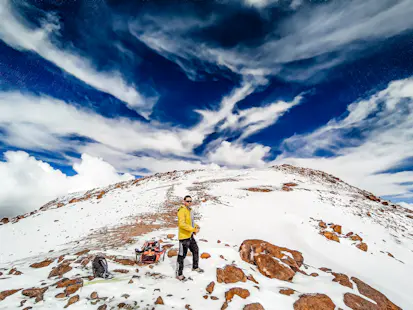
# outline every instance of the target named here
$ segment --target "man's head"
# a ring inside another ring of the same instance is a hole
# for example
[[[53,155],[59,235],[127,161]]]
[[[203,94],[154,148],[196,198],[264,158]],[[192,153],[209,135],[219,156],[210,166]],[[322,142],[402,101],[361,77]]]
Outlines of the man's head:
[[[191,196],[188,195],[184,197],[184,205],[189,208],[190,207],[192,203],[192,199]]]

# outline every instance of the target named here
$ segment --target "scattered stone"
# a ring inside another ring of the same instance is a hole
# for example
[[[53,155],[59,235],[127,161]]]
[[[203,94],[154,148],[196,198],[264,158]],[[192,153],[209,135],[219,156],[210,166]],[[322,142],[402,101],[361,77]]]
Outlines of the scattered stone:
[[[169,239],[173,239],[175,236],[175,234],[168,234],[167,237]]]
[[[211,296],[211,299],[214,300],[219,300],[219,298],[215,296]]]
[[[227,265],[223,268],[217,268],[217,282],[220,283],[227,283],[245,282],[248,280],[247,279],[243,271],[239,268],[233,265]]]
[[[48,289],[48,287],[44,287],[46,288],[33,288],[27,289],[22,291],[22,295],[26,296],[30,298],[35,298],[35,301],[36,303],[42,300],[43,300],[43,296],[44,294]]]
[[[124,273],[129,273],[129,270],[123,269],[116,269],[112,271],[115,271],[113,272],[121,273],[126,274]]]
[[[353,289],[353,285],[350,281],[349,277],[347,275],[339,273],[336,273],[332,272],[332,274],[335,278],[331,281],[336,282],[337,282],[342,285],[350,288]]]
[[[390,253],[388,251],[388,256],[392,257],[393,258],[395,257]]]
[[[251,303],[253,304],[248,304],[244,306],[243,310],[265,310],[263,306],[259,303]]]
[[[291,289],[287,288],[288,289],[282,289],[278,292],[281,294],[289,296],[293,294],[294,294],[295,291]]]
[[[323,294],[303,294],[305,295],[301,295],[299,299],[294,303],[294,310],[333,310],[335,309],[335,305],[332,301],[327,295]]]
[[[259,284],[257,280],[255,280],[255,279],[252,275],[248,275],[247,278],[248,280],[253,282],[257,284]]]
[[[73,255],[80,256],[81,256],[90,252],[90,250],[86,249],[84,250],[76,253]]]
[[[68,272],[73,269],[72,268],[68,263],[66,263],[62,262],[61,264],[56,267],[53,268],[48,277],[49,278],[59,276],[59,277]]]
[[[97,197],[97,199],[101,199],[105,194],[106,192],[105,191],[101,191]]]
[[[14,290],[8,290],[0,292],[0,301],[4,300],[7,297],[14,294],[19,291],[23,289],[16,289]]]
[[[155,304],[158,305],[164,305],[164,304],[163,300],[161,296],[160,296],[156,299]]]
[[[372,201],[379,202],[380,202],[380,199],[375,196],[371,194],[364,197],[366,197],[366,198]]]
[[[176,249],[172,249],[168,251],[168,257],[173,257],[178,255],[178,251]]]
[[[200,241],[205,242],[209,242],[205,239],[200,239]]]
[[[201,256],[202,259],[207,259],[211,257],[212,256],[208,253],[202,253]]]
[[[282,189],[283,191],[287,191],[288,192],[293,190],[293,189],[287,186],[283,186]]]
[[[223,255],[218,256],[222,259],[225,259]]]
[[[23,299],[20,303],[20,307],[24,307],[22,306],[27,302],[26,298],[24,301]]]
[[[350,232],[346,234],[346,237],[349,237],[353,235],[353,232]]]
[[[70,279],[65,278],[61,280],[54,284],[52,285],[56,285],[57,288],[67,287],[71,285],[78,284],[82,284],[83,286],[83,280],[81,278],[77,278],[69,280]]]
[[[339,233],[337,234],[342,234],[342,226],[340,225],[332,225],[331,227],[333,228],[334,232]]]
[[[212,281],[206,288],[206,291],[210,294],[212,294],[213,290],[214,292],[215,282]]]
[[[29,306],[29,307],[24,308],[23,310],[29,310],[33,308]]]
[[[192,309],[189,304],[186,304],[185,307],[185,309],[189,310],[193,310]]]
[[[222,242],[219,240],[217,240],[218,245],[220,243]]]
[[[75,284],[67,286],[65,290],[65,294],[68,296],[76,292],[83,286],[83,282],[81,283]]]
[[[327,239],[332,240],[338,242],[340,242],[339,238],[335,233],[326,231],[323,231],[322,233]]]
[[[357,295],[350,293],[345,293],[344,296],[344,302],[346,306],[354,310],[366,310],[370,309],[372,310],[376,310],[380,309],[377,305]]]
[[[250,292],[246,289],[235,287],[236,288],[232,288],[225,293],[225,298],[227,302],[233,300],[231,299],[235,296],[233,295],[237,295],[242,298],[245,299],[250,296]]]
[[[311,273],[310,276],[314,277],[318,277],[320,275],[317,273]]]
[[[66,308],[75,303],[79,301],[79,295],[74,295],[76,296],[71,297],[68,301],[67,305],[63,308]]]
[[[65,256],[66,255],[61,255],[58,260],[58,262],[59,264],[62,260],[63,262],[63,260]]]
[[[153,265],[149,265],[149,268],[152,269],[155,267]]]
[[[367,244],[362,242],[362,243],[356,245],[356,247],[360,249],[361,250],[366,252],[368,249],[368,248]]]
[[[330,268],[322,267],[318,269],[321,269],[319,270],[330,273],[332,270]]]
[[[29,266],[32,268],[41,268],[49,266],[53,261],[54,260],[48,259],[46,260],[45,260],[41,262],[32,264],[32,265]]]
[[[60,293],[56,295],[55,298],[62,299],[60,298],[65,298],[66,296],[66,294],[64,293]]]
[[[363,240],[360,236],[356,234],[357,235],[353,235],[350,237],[352,241],[363,241]]]
[[[204,299],[208,299],[208,295],[204,295],[203,297]]]
[[[298,184],[291,182],[287,183],[284,183],[283,186],[292,187],[298,186],[296,185]]]
[[[9,219],[5,217],[6,218],[2,218],[1,223],[5,224],[9,223]]]
[[[129,284],[133,284],[134,283],[132,279],[127,283]]]
[[[228,303],[229,302],[225,301],[222,306],[221,309],[222,310],[224,310],[228,308]]]
[[[323,228],[327,228],[327,226],[325,222],[321,221],[319,223],[319,227]]]

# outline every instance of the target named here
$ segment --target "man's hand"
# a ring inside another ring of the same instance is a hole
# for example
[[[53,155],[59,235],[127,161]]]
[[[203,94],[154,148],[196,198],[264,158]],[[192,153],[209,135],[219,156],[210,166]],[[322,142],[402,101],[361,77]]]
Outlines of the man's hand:
[[[199,226],[196,226],[195,229],[195,234],[199,233],[200,229]]]

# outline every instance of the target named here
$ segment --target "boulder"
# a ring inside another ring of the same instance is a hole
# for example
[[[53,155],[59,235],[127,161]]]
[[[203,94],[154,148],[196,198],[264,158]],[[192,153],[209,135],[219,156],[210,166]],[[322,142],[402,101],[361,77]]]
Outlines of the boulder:
[[[333,225],[331,226],[334,231],[335,232],[339,234],[342,234],[342,226],[340,225]]]
[[[64,308],[66,308],[75,303],[79,301],[79,295],[74,295],[76,296],[71,297],[68,301]]]
[[[366,252],[368,249],[368,248],[367,244],[362,242],[362,243],[356,245],[356,247],[360,249],[361,250]]]
[[[43,300],[43,296],[44,294],[48,289],[48,287],[44,287],[46,288],[33,288],[27,289],[22,291],[22,295],[26,296],[30,298],[35,298],[35,301],[36,303],[42,300]]]
[[[211,299],[214,300],[219,300],[219,298],[215,296],[211,296]]]
[[[360,236],[356,234],[357,235],[354,235],[350,236],[351,240],[354,241],[363,241],[363,240]]]
[[[289,296],[293,294],[294,294],[295,291],[291,289],[287,288],[288,289],[282,289],[278,292],[281,294]]]
[[[66,273],[73,269],[72,268],[69,264],[69,263],[62,262],[61,264],[56,267],[55,266],[49,274],[48,278],[54,277],[61,276]]]
[[[4,300],[7,297],[14,294],[22,289],[15,289],[13,290],[8,290],[0,292],[0,301]]]
[[[211,257],[212,256],[208,253],[202,253],[200,257],[203,259],[207,259]]]
[[[353,285],[350,281],[349,277],[347,275],[339,273],[336,273],[332,272],[332,274],[334,277],[333,281],[336,282],[337,282],[342,285],[350,288],[353,289]]]
[[[239,268],[233,265],[228,265],[223,268],[217,268],[217,282],[220,283],[229,283],[244,282],[248,281],[243,271]]]
[[[5,224],[9,223],[9,219],[5,217],[6,218],[2,218],[1,223]]]
[[[248,304],[244,306],[243,310],[265,310],[263,306],[259,303],[250,303],[252,304]]]
[[[206,291],[210,294],[212,294],[213,290],[214,292],[215,282],[212,281],[206,288]]]
[[[46,260],[45,260],[41,262],[32,264],[32,265],[29,266],[32,268],[41,268],[49,266],[53,261],[54,260],[48,259]]]
[[[351,309],[356,310],[379,310],[380,308],[375,304],[357,295],[351,293],[347,293],[345,294],[344,295],[344,301],[345,305]],[[382,309],[385,310],[386,308]]]
[[[294,303],[294,310],[333,310],[335,309],[335,305],[332,301],[327,295],[323,294],[303,294],[305,295],[301,295],[299,299]]]
[[[225,293],[225,298],[227,302],[231,301],[235,294],[242,298],[245,299],[250,296],[250,292],[246,289],[235,287],[236,288],[232,288]]]
[[[323,231],[322,233],[327,239],[332,240],[338,242],[340,242],[339,238],[335,233],[326,231]]]
[[[286,266],[278,261],[278,260],[267,254],[260,254],[255,257],[255,262],[259,269],[260,273],[269,278],[276,278],[280,280],[289,281],[293,279],[295,272],[290,267]]]

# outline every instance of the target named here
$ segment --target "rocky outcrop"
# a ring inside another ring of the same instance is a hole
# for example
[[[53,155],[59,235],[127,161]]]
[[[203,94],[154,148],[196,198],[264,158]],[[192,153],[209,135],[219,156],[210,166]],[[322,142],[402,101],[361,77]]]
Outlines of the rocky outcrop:
[[[333,310],[335,309],[335,305],[332,301],[327,295],[323,294],[304,294],[306,295],[301,295],[299,299],[294,303],[294,310]]]
[[[239,268],[233,265],[228,265],[223,268],[217,268],[217,282],[220,283],[229,283],[244,282],[248,281],[243,271]]]

